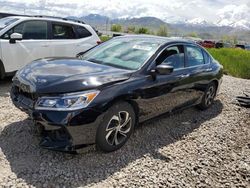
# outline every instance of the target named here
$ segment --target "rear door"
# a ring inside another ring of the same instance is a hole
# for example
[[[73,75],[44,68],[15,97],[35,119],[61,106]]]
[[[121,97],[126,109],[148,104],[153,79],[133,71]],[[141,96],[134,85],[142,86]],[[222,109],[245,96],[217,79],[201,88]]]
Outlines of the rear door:
[[[210,56],[201,48],[195,45],[185,45],[185,49],[186,59],[185,68],[189,76],[190,83],[189,88],[193,90],[194,91],[204,91],[207,85],[213,77],[213,75],[211,75],[212,70],[213,72]],[[199,99],[201,98],[197,98],[197,102]]]
[[[77,53],[83,52],[89,49],[95,45],[96,43],[94,44],[91,38],[91,34],[88,30],[81,26],[59,22],[51,22],[50,25],[50,42],[49,46],[53,57],[76,57]]]
[[[47,39],[48,33],[48,25],[46,21],[36,20],[30,21],[25,21],[19,24],[11,29],[3,35],[1,39],[2,59],[6,72],[10,72],[15,71],[34,60],[50,56],[50,51],[48,48],[48,43]],[[13,33],[19,33],[23,35],[23,39],[19,41],[18,39],[15,43],[10,43],[10,35]]]

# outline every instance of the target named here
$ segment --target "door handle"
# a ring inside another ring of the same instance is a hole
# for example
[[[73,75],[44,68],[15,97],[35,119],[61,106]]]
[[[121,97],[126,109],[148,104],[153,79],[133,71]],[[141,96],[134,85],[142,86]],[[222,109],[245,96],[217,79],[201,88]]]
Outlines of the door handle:
[[[203,71],[205,72],[209,72],[213,70],[212,68],[208,68]]]
[[[43,47],[49,47],[49,45],[40,45]]]
[[[178,77],[180,78],[186,78],[190,76],[190,74],[183,74]]]

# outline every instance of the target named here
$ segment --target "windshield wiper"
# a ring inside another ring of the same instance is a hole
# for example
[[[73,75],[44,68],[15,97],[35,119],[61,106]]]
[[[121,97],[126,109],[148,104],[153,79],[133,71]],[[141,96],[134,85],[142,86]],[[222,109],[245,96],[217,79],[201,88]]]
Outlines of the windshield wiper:
[[[99,64],[103,64],[103,61],[102,61],[95,59],[85,59],[88,61]]]
[[[96,59],[87,59],[87,61],[88,61],[99,64],[110,66],[121,69],[130,70],[135,70],[130,68],[125,67],[110,63],[101,61]]]
[[[135,70],[133,69],[121,66],[115,64],[103,62],[105,63],[102,64],[110,66],[121,69],[130,70]]]

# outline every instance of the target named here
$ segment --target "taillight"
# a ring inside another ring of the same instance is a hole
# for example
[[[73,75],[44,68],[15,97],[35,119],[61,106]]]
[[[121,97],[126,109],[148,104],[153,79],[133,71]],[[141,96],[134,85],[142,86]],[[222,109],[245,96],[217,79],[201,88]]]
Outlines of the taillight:
[[[97,43],[98,45],[102,43],[102,41],[97,41]]]

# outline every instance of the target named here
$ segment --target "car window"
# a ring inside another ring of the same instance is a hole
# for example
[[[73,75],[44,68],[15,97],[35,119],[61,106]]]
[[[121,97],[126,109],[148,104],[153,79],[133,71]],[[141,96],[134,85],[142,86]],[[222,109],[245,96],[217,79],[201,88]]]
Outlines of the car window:
[[[52,38],[55,39],[74,39],[76,38],[75,35],[73,27],[71,25],[67,25],[58,23],[52,23]]]
[[[209,54],[205,51],[203,49],[204,60],[205,64],[209,64],[211,62],[211,58]]]
[[[174,69],[183,68],[184,68],[184,49],[183,45],[175,45],[177,46],[173,46],[169,47],[162,52],[158,57],[156,60],[156,64],[158,65],[161,64],[165,64],[170,65],[174,67]]]
[[[187,55],[186,53],[187,57],[187,67],[190,67],[204,64],[204,60],[202,50],[200,48],[192,46],[187,46],[186,49]]]
[[[3,38],[5,39],[9,39],[11,34],[14,33],[18,33],[23,35],[23,39],[25,40],[32,39],[47,39],[47,22],[45,21],[28,21],[20,24],[15,27],[14,27],[6,33],[4,34]]]
[[[81,26],[77,26],[75,27],[78,34],[78,38],[83,38],[88,37],[92,35],[85,27]]]

